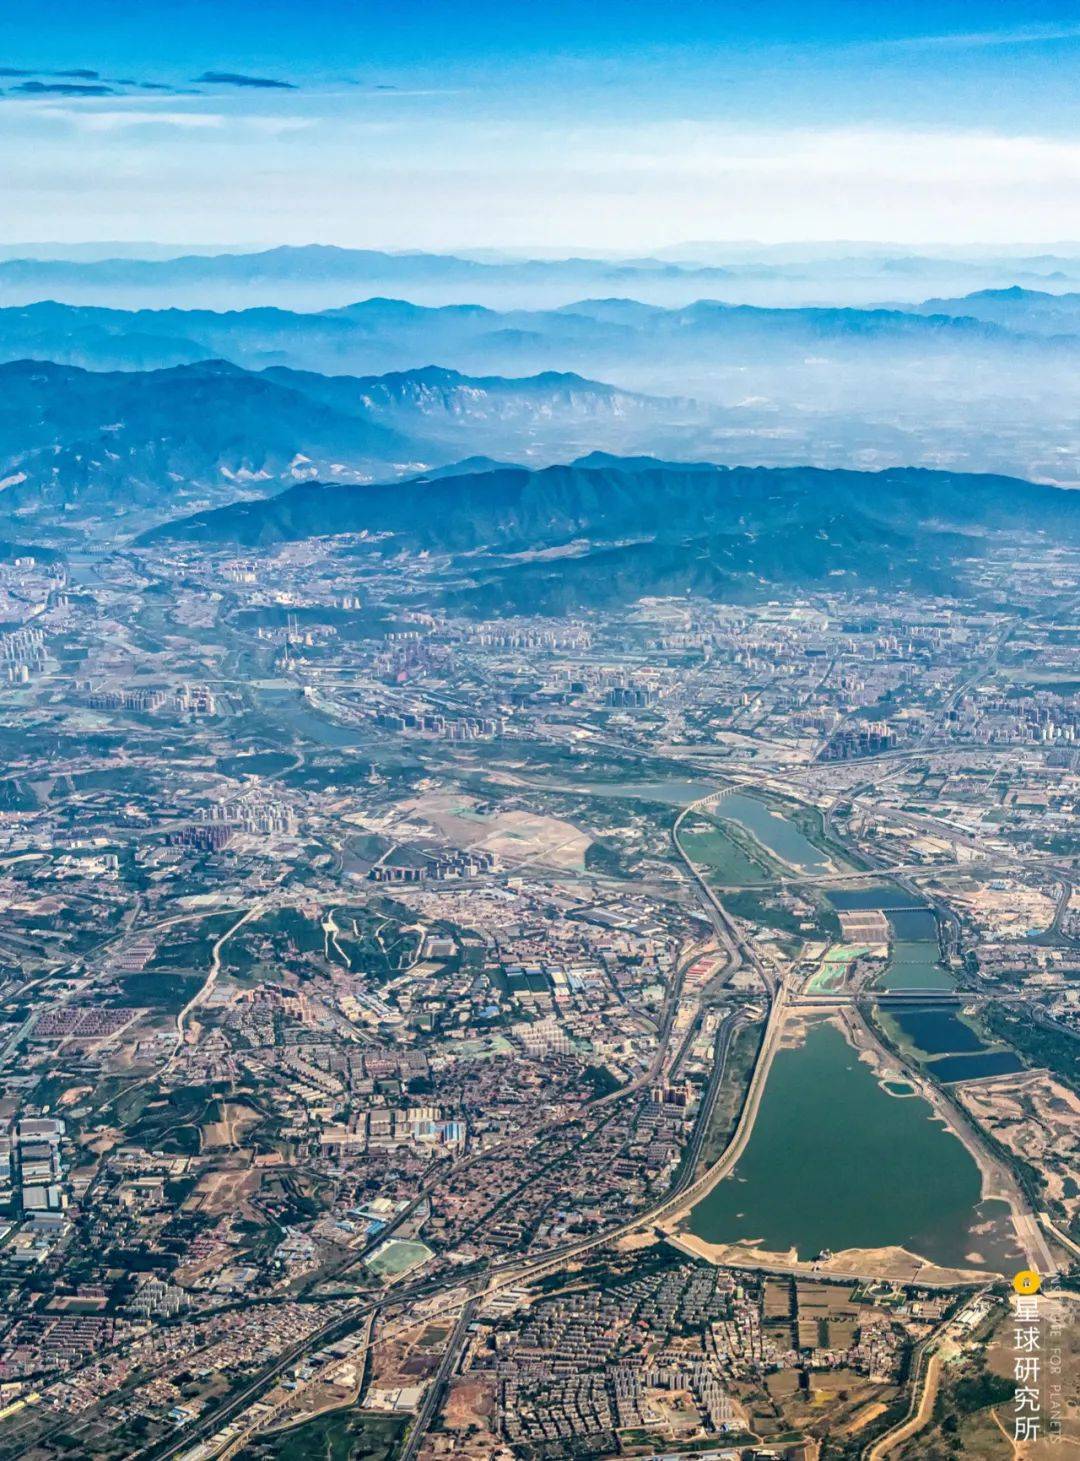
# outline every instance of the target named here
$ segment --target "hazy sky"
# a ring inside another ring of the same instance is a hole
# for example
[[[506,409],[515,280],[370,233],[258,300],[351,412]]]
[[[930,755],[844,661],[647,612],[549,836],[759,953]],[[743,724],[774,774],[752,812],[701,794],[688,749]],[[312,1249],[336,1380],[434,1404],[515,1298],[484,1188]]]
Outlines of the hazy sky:
[[[1080,5],[844,0],[736,4],[693,0],[499,0],[84,0],[6,1],[0,21],[0,238],[7,241],[108,239],[263,243],[320,241],[386,247],[577,246],[642,251],[688,239],[891,239],[903,241],[1053,241],[1080,237]]]

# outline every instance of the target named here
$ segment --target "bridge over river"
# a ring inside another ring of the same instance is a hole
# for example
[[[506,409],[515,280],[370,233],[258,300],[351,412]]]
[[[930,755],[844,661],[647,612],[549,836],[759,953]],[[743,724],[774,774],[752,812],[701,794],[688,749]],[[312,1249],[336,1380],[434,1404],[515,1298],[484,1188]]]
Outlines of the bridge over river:
[[[833,1007],[863,1003],[874,1003],[884,1007],[942,1005],[940,1006],[961,1005],[1002,1000],[1000,994],[958,989],[924,988],[906,990],[865,990],[856,992],[810,993],[797,996],[791,1003],[794,1008]]]

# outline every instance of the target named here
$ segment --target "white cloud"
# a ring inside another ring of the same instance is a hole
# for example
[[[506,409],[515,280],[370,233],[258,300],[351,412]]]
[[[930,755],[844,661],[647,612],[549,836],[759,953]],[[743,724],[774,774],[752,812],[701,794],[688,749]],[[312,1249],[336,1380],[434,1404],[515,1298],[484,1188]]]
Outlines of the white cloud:
[[[313,235],[379,247],[576,246],[633,251],[693,238],[876,239],[910,243],[1048,241],[1075,236],[1080,209],[1080,139],[915,127],[772,128],[693,122],[545,124],[440,116],[435,144],[432,118],[397,116],[393,123],[350,113],[277,116],[180,107],[51,106],[50,113],[87,134],[82,150],[73,144],[69,126],[36,126],[27,147],[27,126],[0,128],[0,201],[7,216],[44,237],[78,237],[92,218],[113,237],[144,237],[148,209],[162,237],[249,237],[254,217],[264,237],[300,243]],[[209,170],[199,132],[214,143],[214,166]]]
[[[148,108],[133,108],[70,106],[51,104],[33,106],[31,119],[60,122],[80,132],[97,133],[110,133],[136,127],[158,126],[186,130],[208,130],[222,128],[230,119],[222,114],[203,111],[171,111]],[[21,101],[12,104],[26,115],[29,111]]]
[[[601,160],[615,172],[724,177],[740,173],[796,180],[809,174],[824,181],[863,178],[900,185],[958,182],[966,187],[983,184],[999,187],[1012,183],[1080,186],[1080,140],[1018,135],[1010,136],[976,130],[946,131],[863,128],[749,131],[684,123],[641,129],[631,138],[620,128],[592,140],[584,133],[581,147],[572,152],[568,164],[593,170]]]
[[[314,118],[293,116],[267,117],[252,116],[241,119],[236,125],[258,135],[273,137],[304,131],[317,124]]]
[[[926,34],[864,43],[868,49],[911,48],[958,48],[1015,47],[1080,39],[1080,25],[1044,25],[961,33]]]

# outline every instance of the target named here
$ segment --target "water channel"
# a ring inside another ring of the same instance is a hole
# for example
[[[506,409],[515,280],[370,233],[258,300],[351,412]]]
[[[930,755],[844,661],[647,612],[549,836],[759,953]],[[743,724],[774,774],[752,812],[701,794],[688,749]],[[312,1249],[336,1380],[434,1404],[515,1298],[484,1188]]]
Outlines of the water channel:
[[[860,888],[830,891],[827,895],[830,903],[839,911],[881,909],[890,924],[890,954],[888,966],[877,981],[882,989],[953,989],[955,981],[940,961],[937,918],[932,907],[918,896],[895,884],[884,883]]]

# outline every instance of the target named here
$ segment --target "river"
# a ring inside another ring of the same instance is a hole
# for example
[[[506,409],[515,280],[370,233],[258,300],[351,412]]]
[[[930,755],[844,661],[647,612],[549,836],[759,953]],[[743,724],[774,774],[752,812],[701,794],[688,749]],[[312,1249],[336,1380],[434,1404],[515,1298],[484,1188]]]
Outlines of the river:
[[[827,873],[833,868],[826,854],[811,842],[793,821],[774,810],[758,799],[740,792],[727,793],[708,810],[717,818],[735,822],[746,830],[769,851],[786,863],[810,874]]]

